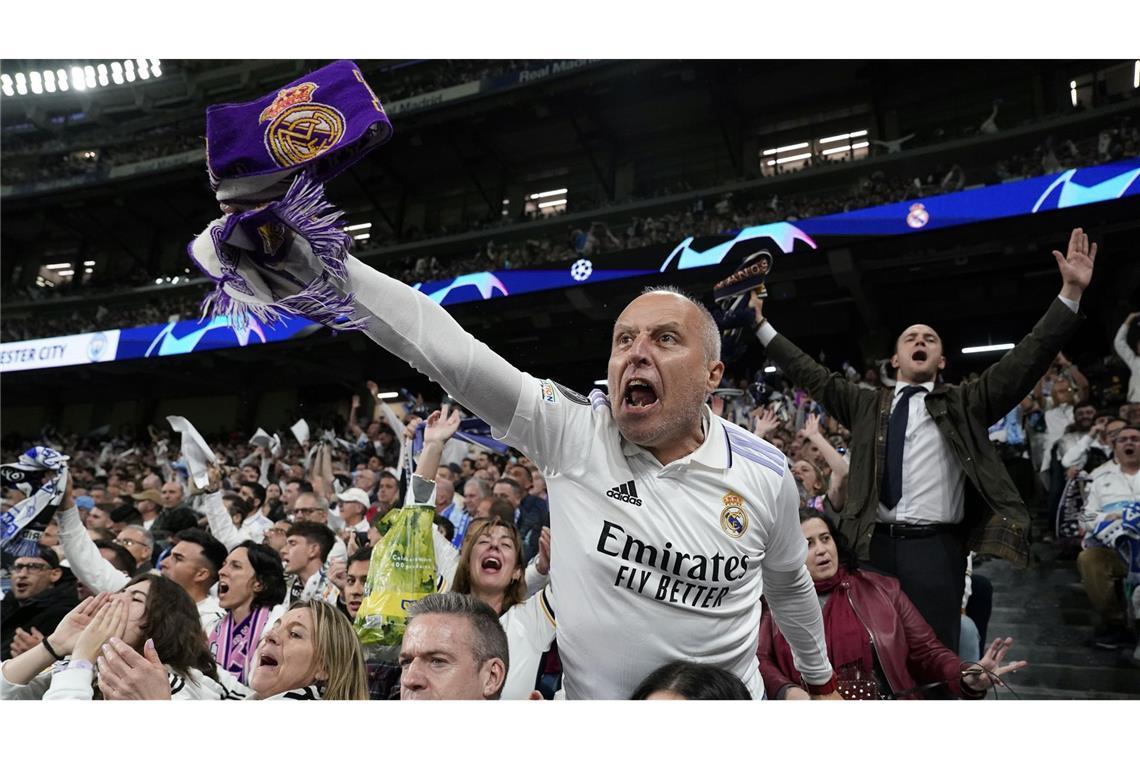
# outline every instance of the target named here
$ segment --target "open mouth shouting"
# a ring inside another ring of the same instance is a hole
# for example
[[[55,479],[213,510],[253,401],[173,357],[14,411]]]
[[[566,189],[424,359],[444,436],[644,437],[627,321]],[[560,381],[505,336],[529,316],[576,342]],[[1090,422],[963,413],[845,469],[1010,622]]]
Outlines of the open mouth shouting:
[[[925,349],[920,348],[914,351],[911,358],[916,363],[921,363],[925,362],[928,358],[928,354]]]
[[[502,571],[503,565],[502,558],[493,554],[489,554],[482,559],[480,563],[480,567],[483,572],[487,574],[496,575]]]
[[[643,378],[632,378],[626,382],[621,398],[621,404],[623,411],[631,412],[635,414],[647,413],[659,405],[659,392],[653,383]]]

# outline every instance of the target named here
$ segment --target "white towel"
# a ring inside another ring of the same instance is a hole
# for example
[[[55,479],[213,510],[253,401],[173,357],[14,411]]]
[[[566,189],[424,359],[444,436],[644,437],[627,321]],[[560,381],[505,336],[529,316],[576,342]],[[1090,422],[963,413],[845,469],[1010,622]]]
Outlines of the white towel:
[[[208,466],[217,462],[217,458],[202,437],[190,422],[181,416],[167,416],[167,421],[175,431],[181,433],[182,437],[181,452],[187,463],[194,485],[199,489],[205,488],[209,484]]]
[[[295,436],[299,444],[303,446],[307,444],[310,436],[310,429],[308,423],[302,418],[295,423],[290,429]]]

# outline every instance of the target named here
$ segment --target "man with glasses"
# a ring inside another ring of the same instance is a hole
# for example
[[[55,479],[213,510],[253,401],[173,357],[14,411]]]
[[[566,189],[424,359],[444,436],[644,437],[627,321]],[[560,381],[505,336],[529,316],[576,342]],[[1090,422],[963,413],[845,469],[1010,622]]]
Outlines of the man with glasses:
[[[37,556],[16,558],[9,570],[12,580],[11,592],[0,603],[0,658],[7,660],[23,651],[27,646],[17,643],[13,652],[14,639],[18,642],[35,641],[49,635],[78,601],[74,583],[61,581],[64,575],[58,555],[51,548],[41,547]]]
[[[137,572],[143,572],[153,569],[152,561],[154,542],[152,534],[147,530],[139,526],[129,525],[120,531],[114,542],[125,548],[134,558],[137,568]]]
[[[1117,589],[1129,570],[1117,550],[1104,545],[1098,538],[1107,523],[1124,520],[1126,508],[1140,509],[1140,427],[1129,425],[1120,428],[1113,444],[1114,461],[1109,461],[1093,472],[1081,520],[1081,527],[1084,535],[1083,548],[1077,562],[1084,588],[1093,606],[1102,618],[1094,633],[1093,646],[1104,649],[1126,648],[1134,645],[1136,636],[1126,627],[1123,596]]]
[[[329,510],[320,504],[315,494],[311,493],[301,493],[294,502],[293,518],[295,524],[306,522],[317,523],[328,527],[329,519]],[[346,546],[340,538],[336,536],[332,550],[328,554],[328,564],[341,563],[347,564],[348,555]]]

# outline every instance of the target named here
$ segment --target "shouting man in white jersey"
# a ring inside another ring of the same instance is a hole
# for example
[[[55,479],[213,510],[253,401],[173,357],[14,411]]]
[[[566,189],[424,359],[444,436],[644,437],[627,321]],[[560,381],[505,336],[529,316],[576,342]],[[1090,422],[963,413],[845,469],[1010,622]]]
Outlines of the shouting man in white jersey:
[[[595,390],[589,398],[516,369],[461,328],[444,309],[423,294],[349,257],[346,292],[354,294],[356,316],[366,319],[369,337],[439,383],[459,402],[491,424],[497,436],[526,453],[543,470],[551,498],[551,530],[555,538],[551,576],[566,694],[571,698],[626,699],[642,678],[665,663],[682,659],[720,666],[738,675],[758,698],[763,693],[756,657],[761,592],[765,594],[779,626],[789,640],[806,688],[816,696],[834,696],[834,679],[826,654],[820,609],[804,561],[806,547],[797,523],[798,491],[781,452],[743,429],[713,415],[704,402],[723,374],[718,331],[706,308],[676,291],[647,291],[628,305],[615,324],[608,371],[609,396]]]

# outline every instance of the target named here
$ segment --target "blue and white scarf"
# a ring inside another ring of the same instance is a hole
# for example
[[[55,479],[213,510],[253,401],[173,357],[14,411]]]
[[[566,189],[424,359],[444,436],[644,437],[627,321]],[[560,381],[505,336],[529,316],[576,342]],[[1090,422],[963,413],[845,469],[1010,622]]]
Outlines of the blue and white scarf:
[[[6,482],[26,480],[30,477],[37,478],[45,472],[57,473],[32,494],[30,483],[24,482],[15,486],[30,496],[0,516],[0,547],[6,553],[15,557],[35,556],[39,552],[38,541],[63,497],[68,481],[67,461],[69,457],[53,449],[37,445],[20,456],[17,462],[2,465]]]
[[[1122,518],[1114,520],[1106,518],[1099,521],[1092,532],[1095,541],[1107,547],[1116,549],[1126,565],[1125,588],[1125,596],[1131,599],[1134,595],[1134,590],[1140,587],[1140,501],[1106,505],[1105,511],[1114,515],[1118,510]]]

